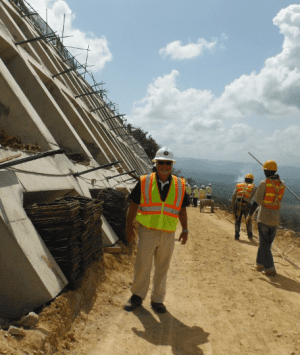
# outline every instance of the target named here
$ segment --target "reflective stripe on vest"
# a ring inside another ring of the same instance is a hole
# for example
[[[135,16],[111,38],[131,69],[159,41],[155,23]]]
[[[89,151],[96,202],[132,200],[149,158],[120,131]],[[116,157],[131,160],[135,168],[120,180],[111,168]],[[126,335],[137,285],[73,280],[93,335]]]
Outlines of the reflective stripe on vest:
[[[162,230],[171,232],[175,231],[178,221],[179,215],[185,192],[185,180],[172,175],[171,183],[168,194],[164,203],[161,199],[157,183],[156,174],[152,173],[151,175],[145,175],[141,177],[141,201],[136,219],[143,225],[148,228]]]
[[[240,183],[236,185],[237,191],[237,197],[241,198],[245,197],[246,198],[250,198],[251,196],[252,191],[254,187],[254,184]]]
[[[278,210],[280,207],[280,203],[282,199],[285,192],[285,188],[283,184],[278,180],[276,180],[266,179],[266,190],[262,205],[269,209]]]

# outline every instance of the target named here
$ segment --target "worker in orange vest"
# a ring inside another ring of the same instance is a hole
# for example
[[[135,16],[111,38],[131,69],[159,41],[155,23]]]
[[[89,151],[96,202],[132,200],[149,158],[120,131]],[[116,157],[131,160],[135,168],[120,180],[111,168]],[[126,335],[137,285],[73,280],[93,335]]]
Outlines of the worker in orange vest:
[[[253,183],[254,179],[253,174],[247,174],[244,179],[244,183],[238,183],[235,188],[234,192],[232,196],[231,206],[234,212],[235,216],[235,240],[239,240],[240,236],[241,221],[244,214],[246,219],[250,211],[252,198],[253,198],[257,188]],[[249,240],[253,239],[252,227],[252,223],[249,222],[247,225],[247,233]]]
[[[182,231],[179,238],[182,244],[186,244],[188,236],[186,208],[190,203],[186,193],[185,180],[176,176],[171,174],[173,163],[176,162],[174,158],[173,153],[169,148],[163,147],[157,151],[154,161],[158,172],[141,176],[139,181],[129,196],[130,204],[127,216],[126,236],[129,244],[135,236],[133,223],[135,219],[140,223],[138,232],[139,236],[138,246],[134,270],[134,277],[131,290],[132,295],[123,308],[127,311],[132,311],[141,305],[147,294],[149,288],[152,264],[154,260],[154,267],[153,287],[151,297],[151,308],[158,313],[166,313],[166,308],[163,302],[166,294],[166,283],[167,275],[174,247],[175,231],[179,220],[182,227]]]
[[[264,163],[263,167],[266,179],[261,181],[254,197],[249,216],[247,218],[246,223],[250,222],[253,214],[259,205],[260,207],[258,215],[259,246],[257,254],[255,269],[258,271],[262,271],[266,276],[276,276],[276,271],[271,250],[272,244],[276,236],[277,228],[280,221],[280,212],[281,202],[285,192],[284,182],[280,180],[279,174],[276,174],[277,170],[277,163],[273,160],[269,160]]]

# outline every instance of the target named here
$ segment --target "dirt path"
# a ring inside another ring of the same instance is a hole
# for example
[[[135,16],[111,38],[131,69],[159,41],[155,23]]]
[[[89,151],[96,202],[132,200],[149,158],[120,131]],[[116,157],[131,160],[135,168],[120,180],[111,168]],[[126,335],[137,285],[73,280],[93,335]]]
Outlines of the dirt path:
[[[131,295],[125,284],[119,291],[110,293],[110,305],[104,313],[96,309],[89,313],[89,327],[69,351],[62,351],[61,354],[84,355],[97,355],[104,354],[122,355],[126,354],[135,355],[173,354],[178,355],[222,354],[295,355],[300,354],[299,273],[295,268],[278,256],[275,258],[278,275],[271,279],[251,269],[255,261],[257,246],[256,242],[249,242],[243,231],[239,242],[234,240],[234,226],[225,218],[225,212],[218,210],[219,219],[216,214],[201,213],[195,208],[188,208],[190,237],[187,245],[182,247],[177,240],[168,278],[167,296],[165,303],[169,312],[162,315],[155,314],[150,307],[149,293],[142,307],[132,313],[123,312],[122,305]],[[125,283],[131,278],[133,265],[130,265],[130,273],[122,277]]]

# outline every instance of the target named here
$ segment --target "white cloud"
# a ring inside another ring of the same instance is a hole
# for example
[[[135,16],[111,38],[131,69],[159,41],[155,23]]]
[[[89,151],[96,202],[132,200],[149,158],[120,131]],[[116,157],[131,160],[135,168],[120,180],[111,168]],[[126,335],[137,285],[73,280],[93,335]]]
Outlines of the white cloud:
[[[195,43],[190,43],[186,45],[182,45],[181,41],[177,40],[167,44],[166,47],[159,50],[159,54],[163,56],[163,57],[167,56],[171,56],[171,58],[175,60],[192,59],[198,56],[202,55],[205,50],[209,50],[211,51],[216,48],[217,43],[217,39],[214,39],[211,43],[202,38],[201,38]]]
[[[95,73],[102,70],[107,63],[112,60],[112,55],[109,49],[109,45],[107,40],[104,36],[98,37],[92,33],[86,33],[78,29],[73,27],[73,22],[75,18],[75,15],[70,8],[67,2],[63,0],[30,0],[30,4],[39,14],[46,21],[46,8],[47,10],[48,25],[61,36],[63,28],[64,14],[65,14],[64,36],[72,36],[63,40],[64,45],[74,47],[83,48],[87,49],[87,46],[91,50],[88,55],[88,65],[94,65],[91,69],[93,73]],[[76,58],[81,64],[85,64],[87,50],[84,51],[71,48],[66,48],[74,55],[80,54]]]
[[[264,66],[260,72],[253,72],[249,75],[243,75],[228,85],[219,97],[215,97],[211,91],[205,90],[197,90],[193,88],[181,91],[176,86],[176,82],[179,72],[174,70],[169,74],[158,78],[149,85],[146,97],[142,100],[134,104],[131,117],[133,124],[145,128],[160,144],[167,145],[174,149],[179,156],[183,156],[235,160],[247,155],[248,151],[260,149],[264,156],[277,157],[281,164],[297,162],[300,156],[300,127],[296,118],[293,125],[284,123],[285,117],[297,117],[300,113],[300,5],[291,5],[277,14],[273,22],[284,36],[282,51],[277,55],[266,60]],[[177,41],[174,46],[167,46],[163,53],[183,58],[195,55]],[[251,117],[265,121],[264,130],[259,129],[259,124],[252,124]],[[276,129],[277,121],[281,121],[280,129]]]

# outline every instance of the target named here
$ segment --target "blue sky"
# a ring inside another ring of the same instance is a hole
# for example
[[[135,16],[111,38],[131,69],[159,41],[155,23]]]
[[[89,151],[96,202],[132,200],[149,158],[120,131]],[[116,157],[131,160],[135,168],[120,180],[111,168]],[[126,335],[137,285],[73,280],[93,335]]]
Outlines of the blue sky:
[[[294,5],[290,1],[266,0],[189,1],[165,0],[156,1],[114,0],[107,1],[91,0],[79,1],[33,0],[29,2],[45,18],[47,7],[49,26],[61,33],[64,13],[66,16],[65,34],[74,36],[65,40],[64,44],[86,48],[90,44],[89,63],[94,65],[91,70],[98,81],[104,81],[110,100],[119,104],[120,112],[128,115],[127,120],[135,126],[139,126],[150,133],[159,144],[169,146],[177,156],[217,160],[250,161],[249,150],[262,160],[275,159],[279,164],[300,165],[300,128],[299,123],[300,95],[300,5]],[[77,58],[84,64],[86,52]],[[69,50],[75,54],[76,50]]]

